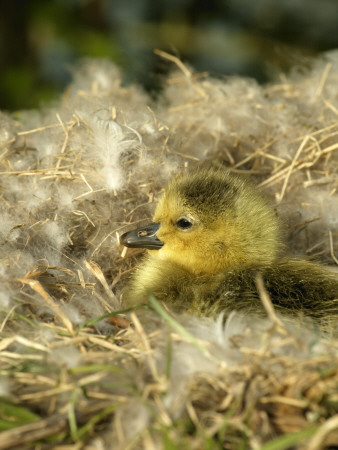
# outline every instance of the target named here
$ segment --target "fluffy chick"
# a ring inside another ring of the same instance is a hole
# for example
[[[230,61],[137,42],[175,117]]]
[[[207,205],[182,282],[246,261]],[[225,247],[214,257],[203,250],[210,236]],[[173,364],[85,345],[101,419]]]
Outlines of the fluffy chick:
[[[211,316],[223,311],[243,310],[247,312],[262,313],[263,309],[256,283],[257,275],[261,274],[271,300],[278,311],[289,314],[302,313],[319,321],[321,326],[328,322],[335,324],[338,314],[338,277],[317,263],[280,257],[282,247],[278,221],[273,209],[249,183],[225,170],[200,168],[179,175],[170,182],[157,206],[152,224],[126,233],[120,239],[125,246],[148,248],[148,253],[134,274],[123,295],[128,304],[147,302],[149,291],[159,300],[167,302],[178,311],[187,310],[196,314]]]

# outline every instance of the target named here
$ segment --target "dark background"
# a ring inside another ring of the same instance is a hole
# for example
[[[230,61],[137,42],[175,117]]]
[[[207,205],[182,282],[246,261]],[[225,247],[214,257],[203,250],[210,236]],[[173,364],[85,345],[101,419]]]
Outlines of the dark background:
[[[70,68],[82,57],[107,57],[115,61],[124,70],[126,82],[138,81],[149,91],[156,92],[161,82],[161,76],[167,72],[169,63],[155,55],[153,51],[156,47],[174,54],[199,71],[207,71],[214,76],[235,74],[253,77],[264,84],[292,66],[305,64],[308,58],[326,50],[338,48],[338,0],[110,0],[1,0],[0,5],[0,109],[14,110],[40,106],[57,96],[70,81]]]

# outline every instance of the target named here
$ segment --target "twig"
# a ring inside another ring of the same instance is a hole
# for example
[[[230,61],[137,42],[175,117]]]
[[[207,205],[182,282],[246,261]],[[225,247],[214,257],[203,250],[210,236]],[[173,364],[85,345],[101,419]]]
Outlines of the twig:
[[[265,309],[269,318],[273,324],[284,329],[284,325],[282,321],[278,318],[275,312],[273,305],[269,296],[265,288],[263,280],[261,274],[258,274],[256,278],[256,284],[259,295]]]
[[[331,257],[335,263],[336,264],[338,265],[338,260],[335,255],[334,252],[333,240],[332,233],[333,232],[329,231],[330,250],[330,253]]]
[[[140,337],[145,349],[150,369],[154,380],[159,380],[160,378],[155,362],[154,358],[152,356],[153,351],[152,351],[148,336],[145,331],[141,323],[135,313],[131,313],[131,320],[135,327],[135,330]]]
[[[328,63],[325,67],[319,83],[315,93],[312,99],[312,103],[320,96],[323,90],[328,77],[330,71],[332,67],[332,63]]]
[[[112,301],[113,305],[112,305],[114,309],[119,309],[120,307],[120,303],[117,298],[113,292],[110,288],[107,282],[101,269],[98,264],[92,261],[88,262],[90,261],[85,260],[84,263],[88,270],[99,280],[103,287],[106,293]]]
[[[32,279],[27,278],[17,279],[20,282],[28,285],[43,298],[54,313],[61,321],[65,326],[70,333],[74,335],[74,329],[72,323],[64,313],[60,307],[55,303],[53,299],[45,290],[39,281]]]
[[[278,197],[278,203],[279,201],[280,203],[284,196],[289,179],[291,175],[293,169],[296,163],[296,162],[304,148],[307,143],[309,139],[309,136],[307,135],[302,142],[297,151],[292,161],[286,176],[284,180],[283,186],[281,192],[281,193]]]
[[[322,424],[310,441],[307,448],[309,450],[317,450],[324,447],[323,446],[324,442],[327,435],[334,430],[338,428],[338,415],[335,415]]]
[[[179,58],[164,51],[157,49],[155,49],[154,52],[157,55],[172,62],[177,65],[187,78],[191,78],[192,74]]]

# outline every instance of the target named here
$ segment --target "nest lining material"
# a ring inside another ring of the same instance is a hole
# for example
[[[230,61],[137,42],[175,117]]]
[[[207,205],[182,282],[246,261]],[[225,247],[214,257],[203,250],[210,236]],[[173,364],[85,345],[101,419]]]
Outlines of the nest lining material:
[[[312,62],[310,69],[296,68],[293,73],[268,86],[259,86],[253,81],[240,78],[213,79],[204,74],[195,74],[174,58],[179,70],[167,78],[161,96],[154,102],[137,86],[123,86],[118,70],[109,61],[84,61],[74,73],[74,82],[54,106],[39,111],[0,115],[0,240],[1,376],[0,380],[2,429],[0,449],[31,444],[42,439],[42,448],[50,448],[44,439],[53,435],[55,444],[74,443],[74,448],[163,448],[169,443],[174,448],[199,448],[217,444],[227,449],[268,447],[275,439],[276,448],[324,448],[338,444],[337,386],[338,378],[338,349],[336,339],[321,335],[311,323],[287,324],[270,315],[266,320],[253,320],[234,314],[227,321],[170,316],[155,302],[156,313],[129,312],[127,316],[114,314],[123,308],[121,290],[140,256],[140,251],[123,252],[118,242],[118,233],[150,219],[155,203],[170,176],[182,168],[208,159],[250,176],[275,203],[279,214],[283,217],[286,240],[292,254],[304,254],[337,267],[338,246],[338,143],[338,54],[333,52]]]

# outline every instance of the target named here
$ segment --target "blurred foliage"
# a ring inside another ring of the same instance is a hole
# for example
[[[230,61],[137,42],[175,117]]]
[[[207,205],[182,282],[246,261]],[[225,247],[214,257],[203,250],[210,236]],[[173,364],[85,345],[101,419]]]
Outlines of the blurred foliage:
[[[6,430],[35,421],[35,420],[39,419],[39,416],[31,411],[27,408],[23,406],[19,405],[15,405],[12,401],[4,397],[0,397],[0,432]]]
[[[261,82],[267,81],[275,74],[320,51],[338,47],[338,0],[157,0],[65,0],[14,0],[0,3],[0,109],[19,109],[35,107],[55,97],[70,80],[70,69],[80,57],[108,57],[122,67],[128,81],[137,81],[144,85],[147,90],[156,91],[160,82],[160,75],[168,71],[168,63],[153,54],[153,49],[158,48],[174,53],[200,71],[208,71],[214,75],[236,74],[255,77]]]

